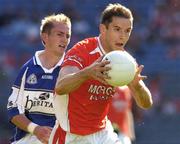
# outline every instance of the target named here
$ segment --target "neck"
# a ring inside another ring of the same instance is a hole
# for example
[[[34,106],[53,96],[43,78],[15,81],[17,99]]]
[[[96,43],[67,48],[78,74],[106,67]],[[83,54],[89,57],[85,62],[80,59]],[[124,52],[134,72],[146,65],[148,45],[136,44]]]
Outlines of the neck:
[[[106,42],[105,43],[105,39],[101,34],[99,37],[100,42],[102,46],[102,47],[106,53],[110,52],[110,50]]]
[[[51,69],[52,68],[58,63],[62,56],[58,56],[51,54],[53,53],[47,52],[46,50],[42,52],[39,56],[40,61],[43,67],[47,69]]]

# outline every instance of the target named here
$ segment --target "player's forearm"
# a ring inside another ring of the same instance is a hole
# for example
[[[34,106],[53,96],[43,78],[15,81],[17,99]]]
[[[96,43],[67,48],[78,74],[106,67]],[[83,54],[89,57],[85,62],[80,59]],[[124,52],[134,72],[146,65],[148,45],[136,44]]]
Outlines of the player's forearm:
[[[130,85],[129,87],[131,91],[134,98],[135,98],[136,102],[138,105],[140,107],[144,109],[147,109],[151,107],[153,103],[151,94],[149,90],[145,85],[142,81],[142,83],[140,82],[137,84],[139,85],[133,86]]]
[[[17,126],[19,128],[25,131],[30,133],[30,130],[29,132],[28,127],[31,122],[24,114],[19,114],[21,115],[17,115],[12,118],[11,122]]]
[[[84,69],[75,73],[68,74],[63,77],[59,80],[58,81],[55,88],[55,92],[59,95],[61,95],[69,93],[77,89],[84,81],[88,79],[86,71],[88,70]]]

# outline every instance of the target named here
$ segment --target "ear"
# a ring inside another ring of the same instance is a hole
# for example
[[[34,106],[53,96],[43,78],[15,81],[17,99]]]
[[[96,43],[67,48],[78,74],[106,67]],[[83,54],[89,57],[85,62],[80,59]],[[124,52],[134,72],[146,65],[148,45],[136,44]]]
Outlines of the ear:
[[[41,39],[44,45],[45,45],[48,38],[48,34],[46,33],[42,33],[41,35]]]
[[[104,34],[106,31],[106,26],[104,24],[100,24],[99,26],[99,30],[101,34]]]

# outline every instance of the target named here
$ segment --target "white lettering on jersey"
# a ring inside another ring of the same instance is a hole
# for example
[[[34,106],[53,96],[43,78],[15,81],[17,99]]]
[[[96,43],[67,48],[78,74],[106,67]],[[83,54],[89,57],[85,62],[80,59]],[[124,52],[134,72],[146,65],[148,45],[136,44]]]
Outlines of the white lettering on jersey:
[[[88,90],[89,93],[91,94],[90,99],[91,100],[107,100],[108,98],[113,96],[114,90],[112,87],[108,87],[100,85],[95,85],[91,84]]]
[[[44,79],[48,79],[52,80],[53,78],[53,76],[51,75],[42,75],[42,77],[40,78]]]

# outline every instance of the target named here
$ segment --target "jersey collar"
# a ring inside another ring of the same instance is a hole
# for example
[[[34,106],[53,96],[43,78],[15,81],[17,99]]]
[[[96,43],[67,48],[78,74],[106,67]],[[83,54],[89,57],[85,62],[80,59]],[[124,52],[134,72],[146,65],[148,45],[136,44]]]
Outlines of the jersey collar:
[[[106,53],[102,46],[101,41],[100,43],[100,38],[98,37],[97,36],[98,46],[100,50],[102,55],[105,55]]]
[[[65,54],[65,52],[62,57],[56,65],[50,69],[48,69],[44,67],[43,66],[39,58],[40,53],[41,53],[45,50],[40,50],[42,51],[36,51],[35,56],[33,58],[34,65],[38,65],[43,69],[45,73],[52,73],[54,69],[61,65],[63,61]]]

